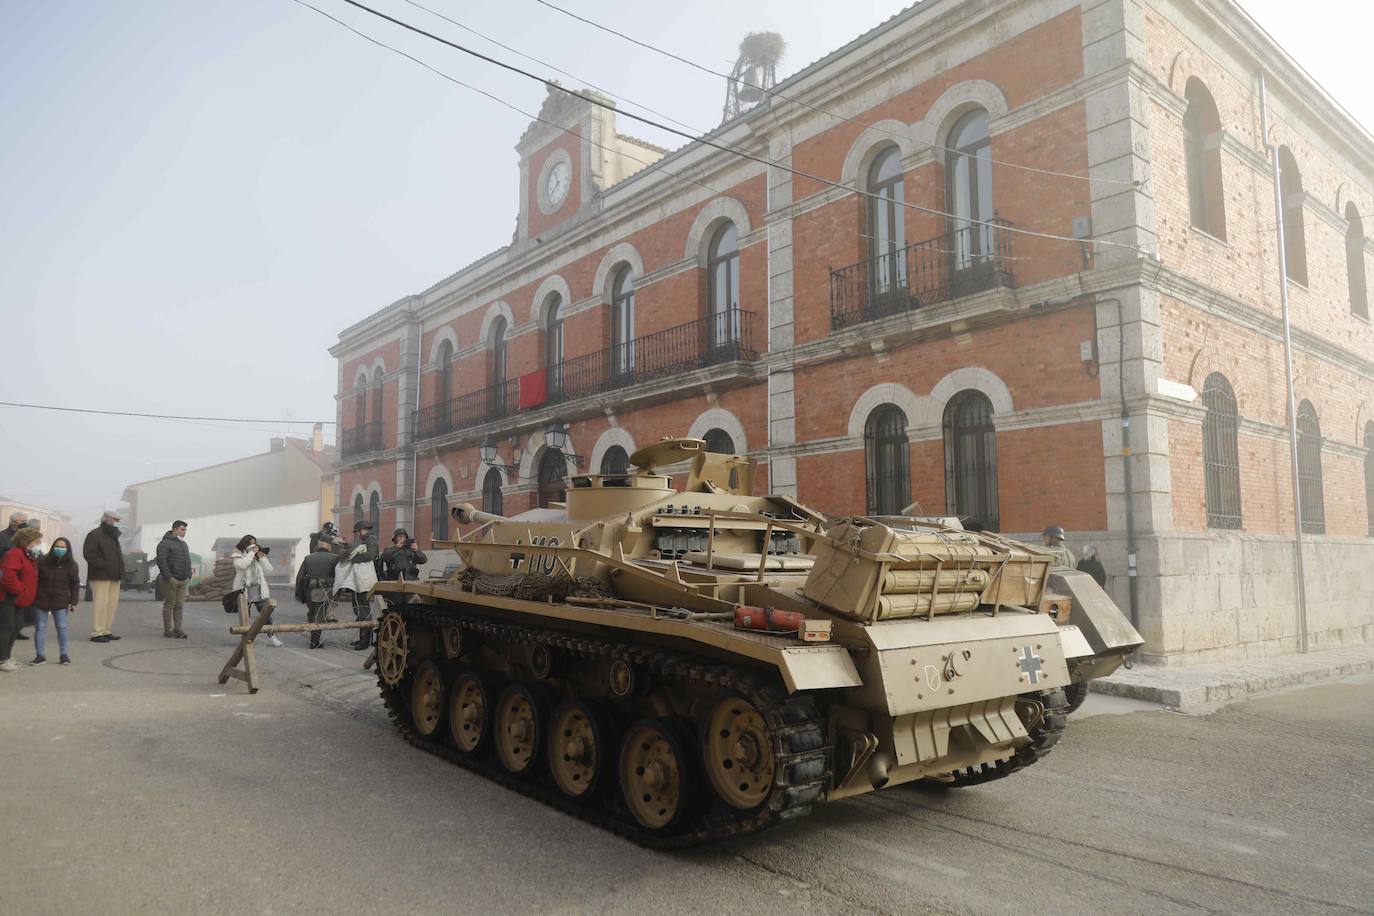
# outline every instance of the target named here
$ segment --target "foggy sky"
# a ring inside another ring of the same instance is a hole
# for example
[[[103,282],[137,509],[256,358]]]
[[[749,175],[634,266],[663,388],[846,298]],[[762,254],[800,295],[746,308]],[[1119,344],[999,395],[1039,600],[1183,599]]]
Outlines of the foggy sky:
[[[140,3],[2,0],[0,39],[0,351],[5,355],[0,400],[103,409],[303,421],[290,428],[121,419],[0,408],[0,494],[76,513],[78,526],[119,501],[126,484],[265,451],[272,434],[309,435],[309,420],[333,420],[336,365],[326,352],[340,329],[511,240],[518,203],[516,142],[529,120],[361,40],[291,0],[150,0]],[[566,7],[717,69],[728,71],[743,33],[764,29],[782,32],[789,46],[778,76],[791,74],[905,7],[894,0],[698,0],[692,4],[562,0]],[[531,0],[422,0],[452,18],[613,91],[705,128],[719,122],[725,83],[563,17]],[[1374,125],[1365,47],[1374,19],[1368,0],[1244,0],[1243,6],[1361,122]],[[311,0],[343,20],[534,113],[544,88],[395,29],[335,0]],[[373,4],[455,40],[511,57],[399,0]],[[683,141],[621,119],[620,130],[675,149]]]

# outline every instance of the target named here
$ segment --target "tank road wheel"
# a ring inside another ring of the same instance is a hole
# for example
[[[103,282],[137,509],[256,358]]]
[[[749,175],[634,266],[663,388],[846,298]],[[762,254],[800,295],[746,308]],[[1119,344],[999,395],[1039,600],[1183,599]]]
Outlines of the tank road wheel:
[[[651,831],[666,832],[676,824],[688,806],[691,786],[691,776],[687,754],[672,725],[664,719],[646,719],[636,723],[629,728],[622,743],[619,768],[622,794],[631,814],[640,825]]]
[[[442,627],[442,632],[445,654],[448,659],[453,660],[459,658],[467,649],[467,636],[458,624],[447,624]]]
[[[410,710],[413,726],[422,738],[434,740],[442,730],[446,718],[445,689],[443,674],[437,663],[432,660],[426,660],[419,665],[412,680],[410,695]]]
[[[532,773],[538,762],[541,749],[545,743],[546,713],[547,706],[538,688],[522,683],[513,683],[506,687],[498,700],[494,719],[496,751],[501,765],[512,774],[522,776]]]
[[[763,803],[772,791],[776,767],[776,757],[769,728],[762,715],[753,704],[739,696],[726,696],[716,703],[706,718],[702,731],[702,753],[708,778],[721,799],[736,809],[749,810]]]
[[[601,777],[613,748],[605,716],[601,715],[596,708],[584,701],[567,699],[554,712],[549,724],[549,768],[555,783],[565,795],[575,798],[589,797],[599,789],[602,782]]]
[[[494,695],[489,685],[477,671],[467,670],[462,672],[455,678],[449,693],[449,729],[455,746],[460,753],[466,756],[475,756],[483,752],[489,743]]]
[[[401,614],[392,611],[385,614],[377,628],[376,643],[376,663],[379,674],[386,685],[396,687],[404,677],[409,657],[409,636],[405,622]]]

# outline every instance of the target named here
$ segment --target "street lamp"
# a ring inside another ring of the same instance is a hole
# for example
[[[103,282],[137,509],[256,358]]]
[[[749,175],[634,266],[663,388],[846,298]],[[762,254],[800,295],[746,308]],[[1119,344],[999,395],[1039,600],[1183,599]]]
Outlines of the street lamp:
[[[518,453],[514,458],[515,464],[506,464],[500,461],[498,453],[498,446],[494,440],[489,437],[482,441],[479,447],[479,453],[482,463],[490,467],[501,469],[508,475],[514,475],[518,468],[519,457]]]
[[[581,464],[582,456],[566,451],[569,437],[567,424],[558,419],[554,419],[546,428],[544,432],[545,443],[548,448],[562,453],[565,458],[573,463],[575,467]]]

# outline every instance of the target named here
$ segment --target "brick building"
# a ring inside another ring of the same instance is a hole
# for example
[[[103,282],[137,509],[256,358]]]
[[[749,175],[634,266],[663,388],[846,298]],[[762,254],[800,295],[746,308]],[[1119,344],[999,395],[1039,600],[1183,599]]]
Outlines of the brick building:
[[[761,485],[836,514],[896,511],[910,503],[1031,536],[1051,522],[1100,549],[1117,602],[1127,608],[1126,495],[1121,444],[1123,402],[1132,429],[1131,501],[1139,547],[1137,610],[1149,660],[1173,663],[1289,651],[1298,645],[1294,539],[1275,208],[1257,88],[1265,69],[1271,130],[1283,167],[1312,646],[1367,641],[1374,632],[1370,449],[1374,446],[1374,347],[1365,282],[1369,250],[1360,216],[1374,211],[1374,141],[1231,0],[925,0],[779,84],[776,96],[717,129],[712,141],[770,159],[769,167],[696,142],[670,153],[624,135],[597,95],[552,93],[518,144],[521,211],[512,243],[343,331],[335,348],[342,443],[337,502],[344,524],[367,512],[428,537],[447,534],[446,500],[468,500],[510,513],[557,498],[564,470],[617,468],[637,446],[684,432],[761,459]],[[567,427],[562,452],[551,448],[550,425]]]

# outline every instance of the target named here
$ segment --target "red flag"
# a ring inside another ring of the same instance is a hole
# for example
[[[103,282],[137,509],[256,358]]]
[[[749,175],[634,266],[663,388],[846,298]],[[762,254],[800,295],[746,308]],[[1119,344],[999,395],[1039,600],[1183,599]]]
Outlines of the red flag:
[[[539,369],[519,376],[519,406],[522,410],[540,406],[548,400],[546,368]]]

